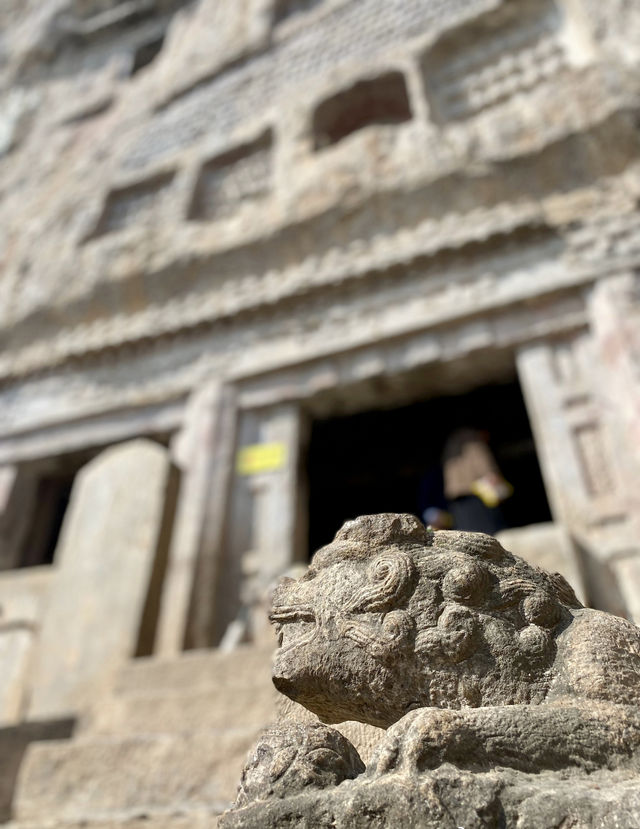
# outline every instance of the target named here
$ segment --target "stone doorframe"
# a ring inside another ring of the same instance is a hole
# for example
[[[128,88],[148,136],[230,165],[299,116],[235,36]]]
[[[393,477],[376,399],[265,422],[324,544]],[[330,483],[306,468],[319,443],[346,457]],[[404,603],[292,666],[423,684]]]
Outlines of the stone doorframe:
[[[596,292],[584,289],[557,294],[536,305],[516,305],[487,317],[432,328],[354,350],[292,364],[252,376],[232,376],[194,394],[181,439],[186,453],[193,451],[193,490],[183,487],[185,529],[177,529],[178,546],[166,586],[167,612],[161,623],[158,652],[175,653],[185,646],[209,647],[217,643],[241,610],[240,593],[262,588],[304,555],[306,481],[300,463],[310,414],[341,413],[355,394],[364,409],[386,383],[392,394],[411,394],[398,383],[401,377],[429,376],[431,393],[446,393],[447,375],[455,371],[458,387],[476,377],[488,383],[508,365],[515,367],[524,391],[553,517],[615,570],[620,561],[619,577],[638,562],[637,542],[633,539],[634,508],[624,500],[617,459],[610,443],[611,412],[601,408],[593,369],[602,363],[594,327],[599,301]],[[248,474],[238,470],[239,450],[257,446],[275,454],[266,467]],[[208,437],[191,451],[187,444],[205,433]],[[629,614],[640,612],[628,599]]]
[[[330,352],[254,374],[231,374],[199,383],[189,398],[176,398],[157,405],[113,412],[14,434],[0,440],[0,465],[9,465],[90,446],[112,443],[155,432],[172,433],[171,456],[183,475],[154,650],[169,656],[189,647],[208,647],[218,642],[238,611],[240,586],[248,581],[257,591],[304,554],[306,483],[299,464],[310,414],[334,414],[348,410],[350,400],[362,409],[386,391],[398,402],[411,395],[402,378],[428,377],[429,393],[446,393],[449,376],[455,374],[455,384],[486,382],[515,363],[526,398],[553,516],[613,568],[630,612],[640,619],[637,521],[640,510],[632,484],[634,461],[620,447],[629,447],[629,423],[618,421],[619,409],[601,396],[614,379],[616,401],[627,392],[631,404],[618,407],[623,414],[633,411],[638,390],[624,380],[626,351],[610,351],[611,330],[622,330],[626,311],[622,300],[638,281],[627,273],[598,282],[593,288],[573,287],[533,304],[518,303],[481,317],[445,323],[347,351]],[[270,466],[252,474],[238,474],[237,449],[266,443],[276,447]]]

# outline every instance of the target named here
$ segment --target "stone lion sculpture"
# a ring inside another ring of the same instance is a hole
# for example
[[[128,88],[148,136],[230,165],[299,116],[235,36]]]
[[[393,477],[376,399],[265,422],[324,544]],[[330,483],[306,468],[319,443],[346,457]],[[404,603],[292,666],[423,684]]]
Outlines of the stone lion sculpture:
[[[497,539],[483,534],[432,530],[410,515],[385,514],[361,517],[344,525],[331,544],[319,550],[301,580],[284,579],[274,592],[271,615],[279,640],[272,673],[275,687],[329,724],[355,720],[388,729],[363,777],[370,780],[398,773],[413,776],[448,766],[476,773],[507,769],[526,774],[572,769],[584,773],[625,769],[633,775],[640,769],[640,629],[623,619],[583,607],[562,575],[541,571],[503,549]],[[362,774],[357,760],[347,751],[341,782]],[[301,756],[296,763],[313,764],[313,757]],[[273,779],[265,780],[263,789],[273,791]],[[282,742],[282,727],[272,738]]]

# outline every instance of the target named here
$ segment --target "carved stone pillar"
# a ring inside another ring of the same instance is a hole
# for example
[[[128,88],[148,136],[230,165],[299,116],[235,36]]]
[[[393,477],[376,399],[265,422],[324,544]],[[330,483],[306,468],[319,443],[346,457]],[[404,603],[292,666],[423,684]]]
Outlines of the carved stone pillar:
[[[620,511],[626,515],[625,533],[621,536],[618,548],[612,562],[623,596],[633,618],[640,623],[640,278],[633,274],[623,274],[600,282],[594,287],[589,300],[589,308],[594,349],[597,356],[595,363],[596,393],[603,420],[607,425],[613,449],[617,475],[621,485],[617,495]]]
[[[185,647],[206,647],[211,644],[209,632],[218,562],[221,554],[228,503],[228,492],[235,442],[235,394],[233,388],[212,382],[195,392],[188,406],[183,427],[171,446],[175,462],[182,471],[182,481],[164,588],[155,650],[159,654],[167,656],[178,654]]]
[[[246,411],[240,418],[224,561],[216,594],[215,640],[219,641],[231,623],[246,614],[248,605],[259,603],[270,583],[303,556],[306,503],[304,484],[299,475],[300,448],[305,436],[305,420],[296,404],[284,404],[257,411]],[[260,620],[251,619],[254,634],[256,624],[260,627]]]
[[[525,396],[552,511],[556,521],[565,525],[580,548],[587,590],[592,604],[609,611],[630,616],[636,612],[626,597],[622,583],[616,576],[616,562],[632,545],[632,517],[624,493],[624,482],[621,474],[605,408],[597,392],[602,367],[596,341],[591,331],[585,331],[561,341],[527,346],[519,352],[517,360],[520,379]]]

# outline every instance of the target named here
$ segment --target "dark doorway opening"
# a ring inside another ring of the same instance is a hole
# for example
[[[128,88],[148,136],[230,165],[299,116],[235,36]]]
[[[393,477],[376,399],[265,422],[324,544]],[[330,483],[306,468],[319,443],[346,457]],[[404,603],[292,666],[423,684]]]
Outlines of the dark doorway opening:
[[[108,446],[103,445],[20,464],[8,506],[0,520],[0,570],[46,565],[54,563],[56,549],[67,513],[73,486],[78,474],[84,466]],[[145,436],[167,447],[171,435],[159,433]]]
[[[421,515],[421,490],[425,474],[439,465],[445,441],[454,429],[465,426],[485,430],[489,433],[489,445],[504,476],[513,486],[513,495],[501,505],[507,527],[515,527],[552,520],[525,405],[519,383],[511,382],[481,387],[464,394],[436,398],[395,409],[369,411],[349,416],[316,421],[312,427],[309,455],[309,548],[311,552],[330,541],[343,522],[359,515],[381,512],[406,512]]]
[[[53,563],[55,550],[69,502],[74,478],[74,473],[60,474],[50,474],[38,479],[36,488],[34,520],[30,523],[19,562],[19,566],[26,567]]]

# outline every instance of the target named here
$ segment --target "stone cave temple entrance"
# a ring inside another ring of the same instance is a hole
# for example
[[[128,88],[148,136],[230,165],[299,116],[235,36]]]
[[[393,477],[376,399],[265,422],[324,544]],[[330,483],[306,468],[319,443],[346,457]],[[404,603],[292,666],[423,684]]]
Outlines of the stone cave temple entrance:
[[[408,512],[420,516],[426,504],[423,481],[426,472],[440,468],[442,451],[448,435],[456,428],[471,427],[488,432],[490,448],[503,475],[513,486],[513,495],[500,506],[508,528],[551,521],[551,515],[526,408],[518,380],[512,379],[491,385],[482,385],[460,393],[434,397],[392,408],[374,408],[354,414],[317,419],[312,422],[307,464],[309,503],[309,554],[329,542],[344,521],[362,514],[381,512]]]

